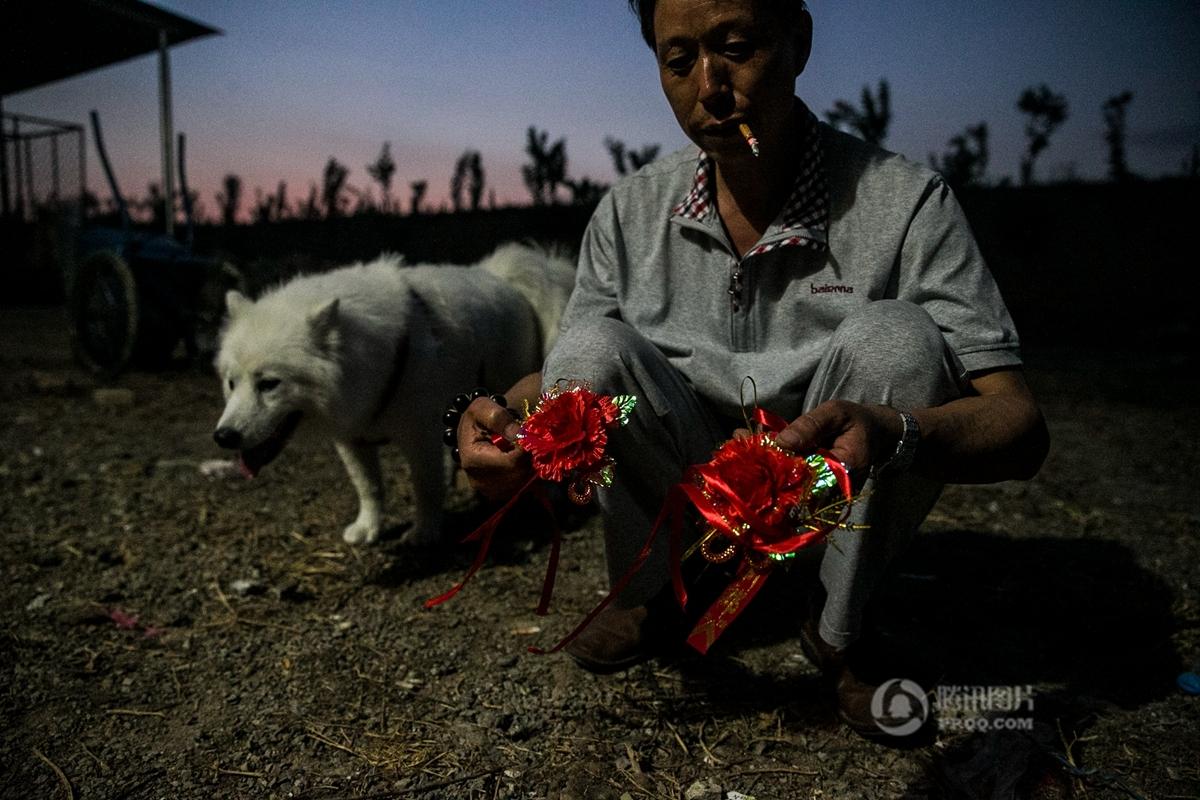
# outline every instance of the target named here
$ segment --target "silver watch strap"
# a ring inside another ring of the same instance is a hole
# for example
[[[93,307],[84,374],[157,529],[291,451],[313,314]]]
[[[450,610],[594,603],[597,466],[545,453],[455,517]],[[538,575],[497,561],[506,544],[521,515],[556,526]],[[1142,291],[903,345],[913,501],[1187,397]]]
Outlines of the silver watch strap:
[[[914,415],[906,411],[899,411],[902,423],[902,431],[894,452],[887,461],[873,469],[874,474],[904,471],[910,467],[916,455],[920,439],[920,427]]]

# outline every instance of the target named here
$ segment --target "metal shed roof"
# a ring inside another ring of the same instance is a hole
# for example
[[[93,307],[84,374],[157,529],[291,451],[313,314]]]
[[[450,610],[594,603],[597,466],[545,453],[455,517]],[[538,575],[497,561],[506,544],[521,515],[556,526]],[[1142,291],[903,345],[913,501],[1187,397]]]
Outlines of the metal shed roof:
[[[0,71],[0,96],[12,94],[159,50],[160,32],[164,32],[169,46],[221,32],[204,24],[137,0],[1,0],[0,9],[0,37],[3,67]]]

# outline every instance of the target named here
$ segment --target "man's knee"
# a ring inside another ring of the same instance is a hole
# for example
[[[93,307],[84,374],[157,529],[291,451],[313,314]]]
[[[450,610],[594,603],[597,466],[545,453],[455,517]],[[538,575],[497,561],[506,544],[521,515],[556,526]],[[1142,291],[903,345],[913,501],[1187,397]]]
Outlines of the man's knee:
[[[920,306],[902,300],[882,300],[870,303],[844,319],[833,335],[831,347],[843,360],[853,364],[855,371],[861,370],[892,383],[941,372],[948,356],[946,341],[933,318]]]
[[[626,381],[625,363],[628,355],[644,346],[645,340],[637,331],[625,322],[607,317],[594,317],[580,320],[559,336],[547,358],[543,371],[543,382],[548,386],[561,379],[586,381],[599,391],[606,391],[623,385]]]

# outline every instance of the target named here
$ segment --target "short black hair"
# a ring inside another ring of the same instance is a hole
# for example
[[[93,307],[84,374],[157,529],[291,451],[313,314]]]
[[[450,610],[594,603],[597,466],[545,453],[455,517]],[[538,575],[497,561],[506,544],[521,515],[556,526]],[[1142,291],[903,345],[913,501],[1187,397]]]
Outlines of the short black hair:
[[[654,17],[656,6],[656,0],[628,0],[631,11],[638,17],[642,36],[645,41],[652,51],[656,49],[654,25]],[[807,10],[804,0],[762,0],[780,14],[781,18],[788,19],[794,12]]]

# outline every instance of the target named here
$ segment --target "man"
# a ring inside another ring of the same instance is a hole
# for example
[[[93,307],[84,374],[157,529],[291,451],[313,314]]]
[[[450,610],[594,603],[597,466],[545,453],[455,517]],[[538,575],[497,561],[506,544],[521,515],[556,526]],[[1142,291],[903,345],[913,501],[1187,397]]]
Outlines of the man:
[[[792,421],[776,441],[797,454],[825,447],[867,483],[850,519],[867,530],[838,532],[822,557],[820,580],[828,596],[804,621],[801,642],[835,688],[842,718],[863,733],[874,728],[868,707],[873,686],[859,679],[853,658],[867,600],[889,562],[926,515],[945,483],[1029,478],[1039,469],[1049,443],[1042,416],[1022,377],[1016,332],[954,197],[936,174],[820,124],[793,92],[810,54],[812,21],[800,0],[630,0],[657,61],[662,88],[682,129],[694,144],[619,182],[601,202],[584,236],[576,287],[564,317],[563,330],[543,368],[504,393],[511,408],[561,378],[588,380],[597,392],[635,394],[639,400],[629,425],[609,441],[617,466],[615,486],[597,493],[604,519],[610,581],[626,572],[670,486],[740,427],[742,377],[754,378],[758,405]],[[666,544],[657,549],[624,594],[567,649],[583,667],[600,672],[622,669],[648,656],[669,618],[657,600],[668,580]],[[519,451],[501,452],[490,443],[494,431],[513,436],[516,426],[507,410],[482,397],[465,414],[458,430],[462,465],[477,487],[491,497],[507,496],[529,476],[528,458]],[[744,123],[758,142],[755,154],[741,128]]]

